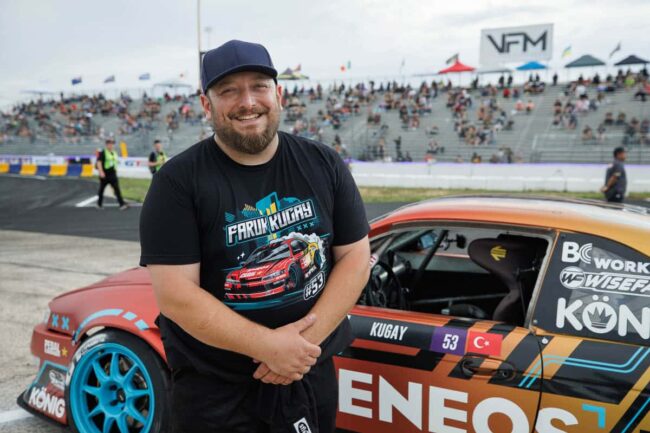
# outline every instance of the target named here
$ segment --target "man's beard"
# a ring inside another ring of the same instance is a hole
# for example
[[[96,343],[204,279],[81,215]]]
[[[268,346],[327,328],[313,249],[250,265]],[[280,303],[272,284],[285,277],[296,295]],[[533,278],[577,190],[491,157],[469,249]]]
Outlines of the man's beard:
[[[251,112],[239,112],[229,116],[230,121],[235,121],[235,117],[251,114],[259,114],[266,115],[268,121],[265,130],[258,134],[241,134],[234,129],[231,124],[219,125],[217,121],[217,114],[212,111],[213,127],[219,140],[225,145],[237,151],[251,155],[258,154],[265,150],[271,142],[275,136],[279,127],[279,110],[272,109],[267,111],[263,109],[258,109]]]

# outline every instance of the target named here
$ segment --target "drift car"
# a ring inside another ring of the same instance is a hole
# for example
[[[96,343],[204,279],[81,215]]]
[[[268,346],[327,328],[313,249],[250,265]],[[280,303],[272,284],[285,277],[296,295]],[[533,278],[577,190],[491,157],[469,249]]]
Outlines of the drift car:
[[[347,350],[335,357],[339,387],[337,426],[342,432],[566,433],[601,432],[640,433],[650,430],[650,217],[640,208],[583,201],[496,197],[460,197],[438,199],[404,207],[371,223],[372,276],[350,318],[356,339]],[[163,432],[171,410],[166,410],[169,377],[159,333],[154,321],[158,313],[146,269],[132,269],[91,286],[59,296],[50,303],[47,321],[35,327],[30,350],[42,361],[39,373],[18,400],[24,408],[81,432]]]
[[[269,243],[254,250],[243,264],[241,268],[230,272],[227,276],[224,286],[226,293],[226,298],[230,300],[243,300],[265,298],[301,287],[303,281],[311,276],[322,265],[318,244],[314,242],[307,242],[300,239],[290,238]]]

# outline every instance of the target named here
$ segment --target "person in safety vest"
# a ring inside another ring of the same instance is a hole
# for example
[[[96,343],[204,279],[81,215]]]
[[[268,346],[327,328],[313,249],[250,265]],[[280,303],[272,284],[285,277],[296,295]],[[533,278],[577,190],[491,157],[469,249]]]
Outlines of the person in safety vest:
[[[107,138],[105,144],[105,149],[99,152],[96,164],[100,180],[98,195],[97,208],[99,209],[103,209],[103,197],[106,186],[110,184],[113,189],[119,204],[119,210],[125,210],[129,208],[122,197],[118,182],[117,173],[118,155],[114,148],[115,142],[114,138]]]
[[[150,170],[153,175],[162,167],[162,165],[166,162],[168,158],[166,154],[162,149],[162,144],[160,140],[156,139],[154,142],[154,150],[150,153],[149,158],[148,165]]]

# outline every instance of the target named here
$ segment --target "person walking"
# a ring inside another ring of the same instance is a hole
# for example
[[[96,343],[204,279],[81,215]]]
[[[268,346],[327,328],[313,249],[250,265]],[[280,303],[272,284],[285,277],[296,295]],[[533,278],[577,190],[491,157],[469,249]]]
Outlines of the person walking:
[[[167,160],[168,158],[166,154],[162,148],[162,142],[156,138],[153,145],[154,149],[150,154],[148,160],[148,165],[151,173],[154,174],[158,171]]]
[[[98,193],[98,200],[96,206],[99,209],[103,209],[103,198],[105,189],[107,185],[111,185],[118,201],[120,211],[128,209],[128,207],[122,196],[117,175],[118,155],[114,148],[115,141],[112,137],[105,140],[105,148],[99,152],[96,164],[100,181]]]
[[[369,227],[358,189],[342,158],[329,146],[279,131],[282,89],[277,84],[277,72],[264,45],[234,40],[204,54],[201,66],[202,94],[200,98],[205,116],[216,132],[165,163],[154,176],[143,206],[140,223],[141,265],[147,266],[160,311],[158,322],[171,374],[171,432],[251,433],[274,432],[331,433],[335,430],[338,388],[332,356],[345,348],[353,339],[347,314],[354,305],[369,277]]]
[[[627,180],[624,165],[627,153],[624,147],[620,146],[615,148],[613,152],[614,160],[607,168],[605,178],[605,184],[601,189],[605,196],[605,198],[608,202],[621,203],[623,202],[627,186]]]

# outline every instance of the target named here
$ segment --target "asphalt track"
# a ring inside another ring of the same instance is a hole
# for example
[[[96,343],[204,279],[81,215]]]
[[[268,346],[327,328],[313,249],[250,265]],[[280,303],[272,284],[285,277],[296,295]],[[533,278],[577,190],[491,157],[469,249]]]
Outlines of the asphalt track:
[[[96,181],[81,179],[21,177],[0,176],[0,229],[15,230],[53,234],[91,237],[105,239],[138,241],[138,223],[140,215],[140,204],[132,204],[131,208],[125,211],[118,211],[115,199],[109,196],[105,202],[105,210],[99,210],[95,208],[97,185]],[[400,206],[399,203],[367,204],[366,209],[369,220]],[[111,193],[109,186],[106,193]]]

